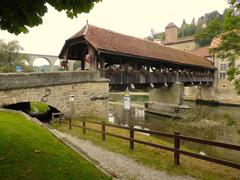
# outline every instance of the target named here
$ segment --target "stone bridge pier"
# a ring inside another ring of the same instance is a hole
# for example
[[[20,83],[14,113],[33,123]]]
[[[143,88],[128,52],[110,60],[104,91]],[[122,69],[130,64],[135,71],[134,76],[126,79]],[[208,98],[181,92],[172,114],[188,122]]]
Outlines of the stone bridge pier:
[[[181,113],[178,113],[189,108],[186,106],[184,106],[184,84],[179,82],[177,82],[167,86],[163,86],[151,89],[149,92],[149,102],[145,103],[145,107],[147,112],[164,115],[167,116],[177,117],[181,117]]]
[[[68,116],[75,117],[94,115],[102,117],[106,117],[108,108],[109,81],[106,79],[101,79],[99,72],[95,71],[83,71],[79,72],[64,72],[42,73],[22,73],[0,74],[0,108],[5,106],[22,102],[27,102],[34,101],[43,102],[55,108],[61,112]]]

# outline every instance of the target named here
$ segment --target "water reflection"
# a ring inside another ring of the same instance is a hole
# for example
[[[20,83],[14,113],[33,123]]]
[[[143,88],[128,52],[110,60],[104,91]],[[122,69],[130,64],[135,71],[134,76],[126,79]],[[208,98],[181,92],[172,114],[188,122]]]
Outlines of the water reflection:
[[[139,108],[132,107],[131,110],[125,111],[121,105],[112,105],[111,112],[114,116],[114,122],[115,124],[127,126],[132,123],[135,127],[144,129],[145,128],[153,130],[172,133],[178,130],[183,135],[185,135],[211,140],[227,143],[240,145],[240,108],[238,107],[216,106],[198,105],[193,102],[186,102],[186,104],[192,107],[192,111],[187,118],[181,120],[177,120],[172,118],[160,116],[155,115],[147,113],[145,114],[143,110]],[[196,150],[197,152],[211,156],[236,162],[240,162],[240,153],[236,151],[232,151],[227,149],[221,148],[212,147],[207,145],[201,145],[194,143],[187,142],[183,142],[183,144]]]

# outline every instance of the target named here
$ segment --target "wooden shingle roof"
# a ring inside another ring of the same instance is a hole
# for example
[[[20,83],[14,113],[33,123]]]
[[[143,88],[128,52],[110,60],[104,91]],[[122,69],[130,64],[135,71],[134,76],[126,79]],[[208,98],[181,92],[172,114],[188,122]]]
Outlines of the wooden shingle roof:
[[[191,53],[175,49],[149,41],[142,39],[122,34],[88,24],[84,28],[67,40],[59,56],[59,58],[63,59],[66,49],[70,46],[71,42],[79,38],[83,38],[90,44],[99,52],[117,54],[127,56],[133,56],[139,58],[143,58],[149,60],[159,61],[185,65],[196,66],[205,68],[210,69],[215,69],[213,65],[209,61],[204,58]]]

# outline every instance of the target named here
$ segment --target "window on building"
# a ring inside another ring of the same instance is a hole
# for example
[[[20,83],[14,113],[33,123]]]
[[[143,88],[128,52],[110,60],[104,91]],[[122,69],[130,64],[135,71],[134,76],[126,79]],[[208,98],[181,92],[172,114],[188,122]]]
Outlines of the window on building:
[[[224,72],[220,72],[219,76],[221,79],[225,79],[226,77],[226,73]]]
[[[220,71],[226,71],[228,67],[228,64],[220,64]]]

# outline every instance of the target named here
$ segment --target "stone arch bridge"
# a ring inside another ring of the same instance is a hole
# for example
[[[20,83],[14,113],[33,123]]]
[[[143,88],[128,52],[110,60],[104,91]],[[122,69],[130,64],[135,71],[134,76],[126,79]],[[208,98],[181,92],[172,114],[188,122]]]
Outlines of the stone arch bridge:
[[[94,114],[102,117],[106,117],[107,113],[107,109],[109,86],[109,81],[105,79],[100,78],[99,72],[89,71],[82,71],[80,72],[64,72],[42,73],[14,73],[0,74],[0,107],[8,106],[9,105],[18,103],[34,101],[43,102],[57,109],[61,112],[68,116],[77,117],[85,115]],[[71,101],[71,97],[74,97],[74,101]]]
[[[25,53],[25,55],[26,55],[30,58],[27,61],[32,68],[34,63],[34,62],[37,58],[41,58],[45,59],[49,62],[50,68],[50,72],[53,72],[54,70],[54,64],[57,63],[55,62],[59,60],[58,56],[53,55],[39,54],[35,54]],[[70,70],[73,70],[73,65],[75,61],[71,61],[71,59],[69,62],[69,66]]]

